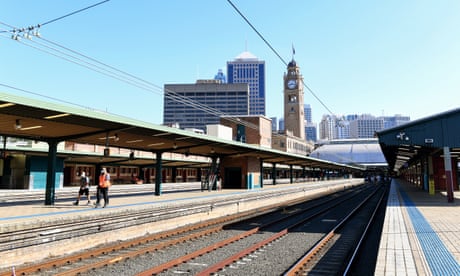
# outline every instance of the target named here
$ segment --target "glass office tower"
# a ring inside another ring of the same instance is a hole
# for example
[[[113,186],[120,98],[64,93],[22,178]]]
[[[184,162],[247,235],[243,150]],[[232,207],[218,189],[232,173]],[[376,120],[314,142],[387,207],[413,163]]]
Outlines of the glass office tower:
[[[259,59],[250,52],[245,51],[239,55],[232,61],[227,61],[227,79],[228,83],[248,83],[250,92],[249,101],[249,111],[250,115],[266,115],[265,92],[265,61]]]

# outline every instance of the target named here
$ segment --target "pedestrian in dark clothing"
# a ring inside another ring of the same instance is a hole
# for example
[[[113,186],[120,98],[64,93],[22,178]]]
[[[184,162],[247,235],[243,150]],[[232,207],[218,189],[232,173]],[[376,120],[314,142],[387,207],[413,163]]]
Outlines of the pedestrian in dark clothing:
[[[89,179],[87,175],[86,177],[86,173],[87,172],[83,171],[80,176],[80,188],[78,194],[77,200],[72,204],[77,205],[79,205],[80,198],[82,195],[86,195],[88,200],[87,205],[91,203],[90,199],[89,186]]]

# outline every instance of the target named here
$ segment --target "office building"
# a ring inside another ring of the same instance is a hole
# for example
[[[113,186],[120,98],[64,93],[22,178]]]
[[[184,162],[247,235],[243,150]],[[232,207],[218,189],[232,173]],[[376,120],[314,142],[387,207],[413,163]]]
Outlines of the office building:
[[[284,122],[284,118],[280,118],[278,122],[278,130],[279,132],[283,132],[285,128]]]
[[[277,117],[273,117],[269,118],[271,119],[272,128],[272,132],[277,132],[278,130],[278,121]]]
[[[305,131],[306,139],[307,141],[316,142],[317,140],[317,127],[315,123],[310,122],[306,122]]]
[[[218,80],[199,80],[194,84],[166,84],[164,87],[164,108],[163,123],[166,125],[178,124],[181,129],[200,129],[205,131],[208,124],[218,124],[222,115],[249,115],[249,86],[245,83],[223,83]]]
[[[356,120],[350,121],[350,138],[373,138],[376,131],[381,131],[384,127],[384,122],[383,118],[377,118],[371,115],[367,114],[364,114],[358,117]]]
[[[304,107],[305,121],[309,123],[313,122],[312,121],[312,110],[310,104],[305,104]]]
[[[249,115],[266,115],[265,77],[265,61],[259,59],[250,52],[245,51],[239,55],[232,61],[227,61],[227,73],[228,83],[244,83],[249,85],[250,94],[249,99]]]
[[[337,139],[337,130],[336,126],[338,121],[336,116],[332,115],[323,115],[323,116],[320,123],[319,124],[319,139],[322,140],[332,140]]]
[[[317,140],[317,128],[316,123],[313,123],[312,120],[312,110],[310,104],[306,104],[304,105],[305,123],[305,132],[306,140],[309,141],[316,142]]]
[[[410,117],[408,116],[403,116],[399,114],[397,114],[393,116],[382,116],[382,117],[384,121],[384,127],[385,129],[395,127],[406,123],[410,121]]]

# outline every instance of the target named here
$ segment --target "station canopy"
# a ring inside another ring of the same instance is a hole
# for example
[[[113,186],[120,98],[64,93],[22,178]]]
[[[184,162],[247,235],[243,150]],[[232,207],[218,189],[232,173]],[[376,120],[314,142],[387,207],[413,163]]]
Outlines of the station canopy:
[[[0,135],[7,137],[14,137],[46,142],[55,141],[59,142],[63,141],[151,152],[156,153],[170,152],[184,154],[185,156],[226,157],[230,158],[243,156],[260,158],[265,162],[328,169],[343,169],[351,171],[362,171],[361,167],[332,162],[310,157],[297,155],[259,146],[242,143],[171,127],[154,124],[88,108],[76,107],[41,101],[0,92]],[[143,165],[139,162],[150,162],[147,160],[140,160],[130,161],[130,164]]]
[[[406,123],[396,127],[380,131],[376,133],[383,152],[391,170],[397,171],[414,161],[424,156],[430,155],[443,152],[444,148],[448,148],[452,157],[460,157],[460,108]]]

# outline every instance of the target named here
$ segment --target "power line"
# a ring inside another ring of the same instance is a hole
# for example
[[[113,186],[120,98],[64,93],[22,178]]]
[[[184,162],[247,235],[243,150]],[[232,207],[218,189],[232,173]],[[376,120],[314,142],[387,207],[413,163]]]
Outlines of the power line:
[[[228,2],[246,22],[258,35],[265,43],[277,56],[283,63],[286,67],[288,64],[278,53],[272,46],[264,37],[253,25],[241,12],[230,0],[227,0]]]
[[[13,29],[9,31],[0,31],[0,33],[13,32],[13,38],[22,44],[78,65],[107,76],[148,91],[160,94],[164,93],[164,97],[193,107],[216,116],[224,116],[225,114],[219,110],[189,99],[184,96],[179,95],[173,91],[165,91],[159,86],[137,77],[133,75],[101,62],[95,59],[41,37],[37,30],[42,26],[52,23],[67,17],[81,12],[110,1],[106,0],[84,8],[37,25],[26,28],[17,28],[8,24],[1,22],[0,23]],[[229,0],[229,2],[247,22],[251,26],[282,61],[285,65],[286,63],[270,44],[257,30],[241,12]],[[40,43],[33,40],[24,40],[28,42],[19,41],[21,34],[25,38],[31,39],[33,35],[46,43]],[[258,129],[258,127],[248,122],[238,120],[237,122],[252,128]],[[34,42],[40,46],[30,45]]]
[[[92,5],[81,9],[70,13],[59,17],[48,21],[41,24],[39,25],[43,26],[54,22],[65,18],[70,16],[81,12],[92,8],[102,4],[111,1],[109,0],[105,0]]]
[[[13,39],[18,39],[18,35],[22,34],[26,36],[28,39],[31,35],[31,32],[36,32],[32,34],[35,36],[39,36],[38,30],[43,26],[57,21],[73,15],[79,13],[97,6],[107,2],[111,0],[105,0],[89,6],[70,13],[59,17],[34,26],[32,25],[25,28],[17,28],[8,24],[0,22],[2,24],[9,27],[10,28],[12,28],[12,30],[8,30],[0,31],[0,33],[3,33],[8,32],[13,33]]]
[[[45,53],[75,64],[104,75],[118,80],[147,91],[162,95],[166,98],[184,104],[213,115],[218,116],[225,116],[226,114],[215,108],[213,108],[199,102],[191,100],[173,91],[167,90],[163,91],[163,88],[150,82],[140,78],[83,54],[64,46],[46,39],[41,36],[38,36],[39,40],[43,41],[46,43],[41,43],[35,40],[27,39],[24,40],[14,39],[18,42],[24,45]],[[231,118],[228,119],[231,121],[237,122],[251,128],[257,129],[258,127],[251,123]],[[12,87],[13,86],[3,85],[3,86],[12,88],[18,90],[36,95],[41,95],[40,94]],[[37,44],[39,46],[31,45],[33,44]],[[10,26],[10,25],[2,23],[2,24]]]
[[[285,66],[289,65],[287,63],[274,48],[264,37],[254,26],[240,10],[233,4],[231,0],[227,0],[227,1],[237,12],[246,22],[257,34],[273,52],[281,61]],[[303,82],[304,87],[313,95],[328,112],[332,115],[334,114],[326,105],[313,91],[310,87]]]

